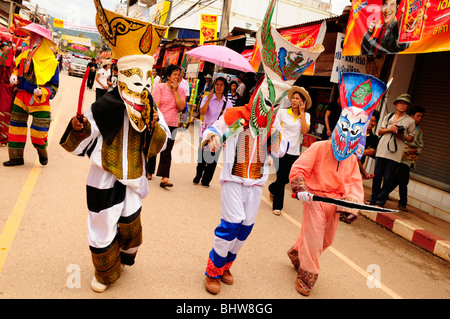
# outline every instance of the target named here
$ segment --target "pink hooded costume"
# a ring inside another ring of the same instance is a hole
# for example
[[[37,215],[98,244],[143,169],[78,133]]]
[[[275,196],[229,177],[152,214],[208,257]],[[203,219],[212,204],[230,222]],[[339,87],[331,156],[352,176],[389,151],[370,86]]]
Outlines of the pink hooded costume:
[[[296,288],[299,293],[307,296],[317,280],[320,267],[318,259],[324,250],[332,244],[336,231],[339,219],[338,210],[347,213],[351,221],[355,220],[359,212],[353,210],[340,208],[326,203],[309,201],[309,194],[341,199],[362,203],[364,199],[364,193],[362,181],[356,156],[351,156],[357,148],[363,127],[378,103],[386,88],[385,84],[377,79],[367,75],[354,73],[344,73],[341,78],[340,89],[340,97],[343,110],[330,140],[317,142],[301,155],[293,165],[289,177],[293,192],[305,195],[303,201],[303,218],[301,232],[293,247],[288,251],[288,255],[298,272],[296,283]]]

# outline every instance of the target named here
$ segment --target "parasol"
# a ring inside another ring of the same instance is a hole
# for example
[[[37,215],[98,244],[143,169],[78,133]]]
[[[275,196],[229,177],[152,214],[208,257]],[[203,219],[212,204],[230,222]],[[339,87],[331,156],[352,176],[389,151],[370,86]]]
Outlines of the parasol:
[[[246,58],[237,52],[229,48],[224,46],[212,45],[204,45],[191,50],[186,53],[188,55],[201,60],[213,63],[222,67],[227,68],[238,70],[245,72],[250,72],[255,73],[253,68]]]

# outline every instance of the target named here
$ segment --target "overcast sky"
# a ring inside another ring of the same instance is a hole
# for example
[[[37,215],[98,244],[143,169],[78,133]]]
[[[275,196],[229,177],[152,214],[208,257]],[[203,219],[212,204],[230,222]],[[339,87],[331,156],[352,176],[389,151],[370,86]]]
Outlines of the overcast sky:
[[[48,14],[49,14],[55,18],[66,20],[78,25],[86,25],[95,26],[95,16],[96,12],[93,0],[77,0],[73,1],[65,0],[29,0],[32,5],[38,4],[38,6],[46,9]],[[103,7],[110,10],[114,10],[115,7],[119,0],[101,0]]]
[[[51,15],[55,18],[66,20],[78,25],[86,25],[95,26],[95,14],[96,12],[93,0],[77,0],[73,1],[67,0],[29,0],[32,5],[38,4],[41,7],[47,9],[47,13]],[[350,0],[331,0],[332,8],[332,12],[336,14],[341,14],[344,7],[350,4]],[[119,0],[101,0],[103,7],[110,10],[114,10],[115,6],[119,3]],[[246,1],[244,0],[232,0],[235,1]],[[328,2],[327,0],[323,2]]]

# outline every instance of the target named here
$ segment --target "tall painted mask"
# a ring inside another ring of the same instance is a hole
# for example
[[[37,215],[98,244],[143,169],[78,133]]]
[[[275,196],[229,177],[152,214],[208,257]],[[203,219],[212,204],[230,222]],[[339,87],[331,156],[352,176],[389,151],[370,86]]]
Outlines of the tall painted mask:
[[[141,116],[145,106],[141,100],[141,94],[144,89],[150,89],[152,74],[152,69],[155,62],[153,56],[154,53],[158,47],[167,27],[153,24],[123,16],[107,10],[102,7],[100,0],[94,0],[97,11],[96,20],[97,29],[107,42],[112,51],[113,57],[118,60],[117,64],[118,68],[118,84],[120,95],[126,106],[127,112],[132,126],[136,131],[141,132],[146,128],[145,119]]]
[[[326,30],[326,25],[324,21],[315,46],[309,49],[303,49],[296,46],[281,36],[271,25],[275,4],[275,0],[271,0],[263,21],[263,25],[257,33],[257,40],[261,53],[265,76],[264,80],[256,90],[247,107],[251,109],[251,116],[249,124],[253,136],[258,135],[260,131],[265,129],[268,133],[274,121],[281,102],[294,83],[319,56],[324,50],[322,43]]]
[[[364,74],[348,72],[340,74],[340,79],[339,88],[342,111],[339,119],[332,134],[331,139],[334,156],[339,161],[345,160],[356,151],[364,126],[367,122],[371,113],[373,112],[386,90],[386,84],[372,76]]]

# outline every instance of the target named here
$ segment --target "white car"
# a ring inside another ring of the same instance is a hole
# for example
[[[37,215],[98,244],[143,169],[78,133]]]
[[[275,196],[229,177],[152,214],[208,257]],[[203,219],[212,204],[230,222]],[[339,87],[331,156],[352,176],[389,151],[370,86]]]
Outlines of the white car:
[[[82,58],[72,57],[68,72],[69,76],[72,75],[79,75],[84,76],[89,60],[87,60]]]

